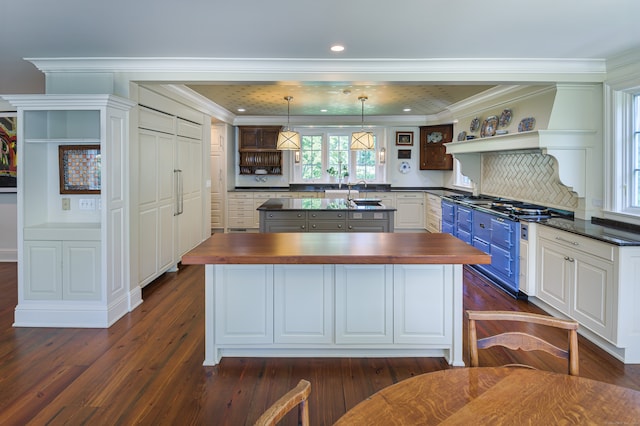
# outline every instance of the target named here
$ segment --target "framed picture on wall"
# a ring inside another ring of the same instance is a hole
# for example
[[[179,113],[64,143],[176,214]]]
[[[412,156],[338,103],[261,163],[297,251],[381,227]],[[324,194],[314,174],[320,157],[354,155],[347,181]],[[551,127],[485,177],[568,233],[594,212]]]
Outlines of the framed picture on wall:
[[[0,192],[17,192],[17,113],[13,112],[0,112]]]
[[[100,145],[59,145],[59,160],[60,194],[99,194],[101,189],[101,168]]]
[[[399,149],[397,158],[400,159],[411,159],[411,150],[409,149]]]
[[[413,144],[413,132],[398,132],[400,131],[396,132],[396,145],[399,146],[412,146]]]

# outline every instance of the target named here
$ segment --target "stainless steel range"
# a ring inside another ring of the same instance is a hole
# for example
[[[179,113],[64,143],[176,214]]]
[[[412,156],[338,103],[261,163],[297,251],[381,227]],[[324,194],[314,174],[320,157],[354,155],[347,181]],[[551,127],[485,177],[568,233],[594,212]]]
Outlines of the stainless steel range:
[[[543,206],[511,200],[483,196],[477,197],[463,196],[443,197],[442,208],[442,232],[447,232],[491,255],[492,260],[490,265],[472,265],[490,278],[515,297],[526,297],[519,289],[519,256],[522,222],[543,220],[558,215],[558,212]]]

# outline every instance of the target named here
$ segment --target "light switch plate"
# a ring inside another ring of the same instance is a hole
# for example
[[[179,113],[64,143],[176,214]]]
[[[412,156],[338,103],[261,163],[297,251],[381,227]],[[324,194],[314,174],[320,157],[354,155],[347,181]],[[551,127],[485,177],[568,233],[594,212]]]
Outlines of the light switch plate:
[[[71,209],[70,204],[70,198],[65,198],[67,197],[63,198],[62,199],[62,210],[69,210]]]
[[[95,210],[96,208],[95,199],[79,199],[79,209],[82,210]]]

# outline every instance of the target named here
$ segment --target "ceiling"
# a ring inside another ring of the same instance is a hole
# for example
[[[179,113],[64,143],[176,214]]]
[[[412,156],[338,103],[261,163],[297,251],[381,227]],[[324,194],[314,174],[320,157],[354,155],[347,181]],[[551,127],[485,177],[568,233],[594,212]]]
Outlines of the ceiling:
[[[263,116],[283,115],[287,113],[287,103],[284,96],[292,96],[290,111],[292,116],[333,116],[362,114],[363,106],[360,97],[365,96],[364,111],[367,116],[420,115],[430,115],[439,113],[448,106],[492,87],[488,85],[427,85],[415,83],[390,83],[366,84],[344,83],[294,83],[274,82],[270,84],[223,84],[189,85],[187,86],[232,113],[238,115]],[[244,112],[238,112],[238,108],[243,108]]]
[[[636,0],[524,0],[520,1],[478,0],[324,0],[320,2],[308,0],[184,0],[180,2],[165,0],[112,0],[105,2],[78,0],[20,0],[3,5],[3,23],[0,27],[0,94],[44,93],[44,75],[24,58],[187,58],[304,59],[324,61],[383,59],[387,61],[422,59],[605,59],[640,46],[640,2]],[[372,75],[371,81],[343,81],[329,73],[318,76],[318,82],[287,81],[285,69],[281,80],[265,82],[194,82],[187,79],[180,81],[234,114],[238,107],[246,108],[249,115],[286,115],[286,95],[293,96],[291,115],[360,115],[359,95],[369,96],[364,108],[367,115],[403,114],[402,109],[411,107],[409,114],[426,115],[437,113],[453,103],[487,89],[487,82],[431,82],[383,81],[380,76]],[[338,43],[346,46],[342,53],[331,52],[329,46]]]

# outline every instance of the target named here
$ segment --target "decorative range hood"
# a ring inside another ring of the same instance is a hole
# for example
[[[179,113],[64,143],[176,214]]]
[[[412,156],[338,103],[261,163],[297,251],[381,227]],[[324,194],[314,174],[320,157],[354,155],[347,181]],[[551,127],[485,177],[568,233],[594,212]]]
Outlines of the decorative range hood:
[[[467,141],[446,144],[447,152],[451,154],[463,164],[463,173],[478,183],[480,176],[472,171],[480,172],[478,167],[464,167],[469,162],[479,162],[482,153],[492,153],[522,151],[534,151],[553,156],[558,162],[558,172],[561,182],[569,187],[581,197],[586,195],[588,164],[593,160],[595,139],[598,133],[596,130],[540,130],[534,131],[503,135]],[[467,173],[467,168],[471,169],[472,176]]]
[[[463,174],[476,182],[481,182],[481,171],[482,155],[515,152],[535,152],[553,156],[558,162],[558,173],[561,183],[589,202],[593,199],[601,199],[601,185],[603,164],[602,109],[602,84],[558,84],[553,86],[539,87],[512,86],[500,89],[494,97],[490,93],[451,112],[458,118],[454,132],[468,131],[471,120],[476,117],[485,118],[492,115],[499,115],[506,108],[510,108],[518,119],[511,123],[507,134],[449,143],[445,144],[447,152],[460,161]],[[525,117],[536,117],[538,130],[518,132],[518,121]]]

